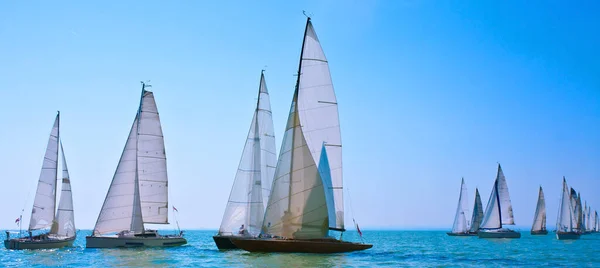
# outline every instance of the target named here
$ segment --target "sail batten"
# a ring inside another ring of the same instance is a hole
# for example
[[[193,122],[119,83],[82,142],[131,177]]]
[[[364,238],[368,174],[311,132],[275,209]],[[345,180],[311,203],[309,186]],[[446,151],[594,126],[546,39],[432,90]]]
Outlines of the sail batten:
[[[47,228],[51,226],[55,220],[56,197],[58,162],[59,132],[60,116],[59,112],[56,117],[49,137],[36,191],[29,226],[29,230],[35,230]]]

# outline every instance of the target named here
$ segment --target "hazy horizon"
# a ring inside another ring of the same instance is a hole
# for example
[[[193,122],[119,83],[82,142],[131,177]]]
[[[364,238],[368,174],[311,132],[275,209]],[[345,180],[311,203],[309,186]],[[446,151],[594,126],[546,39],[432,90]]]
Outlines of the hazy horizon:
[[[71,177],[77,229],[93,229],[137,109],[141,87],[139,81],[150,80],[160,114],[165,140],[169,179],[169,206],[177,207],[181,229],[217,229],[221,221],[255,105],[261,69],[265,69],[266,84],[270,93],[278,154],[294,88],[305,20],[302,10],[312,15],[313,24],[328,60],[339,106],[343,146],[346,228],[351,230],[353,217],[362,228],[452,228],[462,176],[465,180],[471,209],[477,186],[485,208],[500,163],[506,176],[517,226],[531,226],[540,184],[545,188],[548,227],[555,224],[563,175],[591,207],[600,209],[600,119],[600,37],[593,34],[600,24],[599,3],[503,3],[408,1],[357,1],[253,2],[149,1],[142,4],[113,1],[95,3],[68,1],[6,2],[0,12],[0,104],[0,138],[4,152],[0,157],[4,189],[0,198],[0,229],[18,229],[14,222],[23,208],[23,227],[28,225],[32,202],[47,140],[57,110],[61,110],[61,136]],[[171,227],[176,223],[171,213]]]

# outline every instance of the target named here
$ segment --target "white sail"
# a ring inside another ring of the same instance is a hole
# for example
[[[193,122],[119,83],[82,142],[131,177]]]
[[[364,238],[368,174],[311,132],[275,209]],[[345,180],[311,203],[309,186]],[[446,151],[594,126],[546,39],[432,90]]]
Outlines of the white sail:
[[[323,184],[314,159],[304,137],[297,111],[297,101],[298,95],[296,90],[292,103],[283,139],[271,192],[263,223],[264,232],[276,236],[299,239],[306,238],[322,238],[327,236],[329,224],[327,204]]]
[[[571,195],[565,179],[563,177],[563,186],[561,200],[559,207],[559,211],[557,223],[557,231],[565,232],[569,232],[573,231],[573,213],[571,199]]]
[[[300,123],[302,127],[302,131],[315,163],[320,163],[322,143],[326,143],[332,183],[336,215],[336,219],[330,219],[330,228],[344,229],[344,214],[342,168],[342,147],[337,102],[329,70],[329,65],[310,19],[308,19],[304,38],[299,71],[298,88],[298,110]]]
[[[137,142],[137,158],[139,189],[141,208],[144,223],[163,224],[168,224],[168,183],[166,157],[163,135],[158,111],[153,94],[152,92],[143,90],[139,116]]]
[[[233,234],[243,224],[249,235],[256,236],[260,234],[262,223],[264,216],[265,205],[263,199],[268,200],[268,195],[270,191],[270,186],[276,163],[275,144],[273,129],[273,125],[268,94],[263,74],[261,74],[261,79],[259,93],[259,98],[250,127],[233,185],[219,231],[220,234]],[[269,190],[265,195],[265,189]]]
[[[134,205],[137,171],[136,167],[137,141],[137,131],[138,117],[136,115],[126,143],[106,197],[94,229],[94,235],[131,230],[138,232],[143,231],[143,225],[141,213],[134,213]],[[135,222],[135,226],[131,225]]]
[[[468,204],[467,189],[463,178],[461,181],[461,188],[459,196],[459,199],[457,207],[453,226],[452,233],[466,233],[469,231],[469,227],[467,219]]]
[[[597,211],[594,212],[595,224],[594,231],[596,232],[600,231],[600,225],[599,227],[600,223],[600,218],[599,220]]]
[[[498,179],[496,179],[486,207],[485,213],[480,228],[483,229],[491,229],[502,228],[501,211],[499,200],[498,191]]]
[[[577,193],[572,187],[570,190],[570,198],[569,198],[572,211],[571,224],[571,225],[573,229],[579,229],[579,224],[578,220],[579,216],[578,215],[577,196]]]
[[[261,76],[259,92],[259,98],[257,106],[258,130],[258,134],[260,142],[261,156],[261,176],[262,198],[264,205],[263,210],[267,205],[271,189],[272,181],[274,176],[277,160],[275,136],[270,101],[270,97],[267,88],[264,73],[261,72]]]
[[[50,227],[54,221],[56,204],[56,187],[58,163],[59,124],[60,118],[60,114],[57,115],[53,125],[47,145],[35,196],[29,226],[29,230],[35,230]]]
[[[76,232],[71,188],[69,175],[66,160],[62,144],[61,142],[60,146],[62,157],[62,183],[60,199],[58,207],[56,214],[55,221],[53,225],[50,233],[55,234],[60,236],[71,237],[75,236]]]
[[[531,230],[534,231],[541,231],[546,229],[546,217],[545,200],[543,191],[541,186],[540,186],[538,199],[535,213],[533,225]]]
[[[479,229],[484,215],[483,214],[483,209],[481,200],[480,195],[477,188],[476,189],[475,200],[471,221],[470,232],[477,232]]]
[[[586,210],[586,230],[589,232],[591,232],[593,227],[592,218],[591,214],[590,207],[586,205],[587,209]]]
[[[498,179],[498,192],[501,211],[502,221],[502,225],[514,225],[514,219],[511,201],[510,198],[507,183],[500,164],[498,164],[497,181]]]
[[[576,210],[577,222],[577,229],[583,232],[585,229],[583,225],[583,213],[581,200],[580,193],[577,196]]]

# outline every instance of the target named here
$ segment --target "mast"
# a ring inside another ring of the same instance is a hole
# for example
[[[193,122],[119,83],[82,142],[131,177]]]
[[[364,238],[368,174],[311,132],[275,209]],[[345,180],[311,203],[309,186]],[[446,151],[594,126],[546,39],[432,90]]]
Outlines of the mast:
[[[499,196],[498,187],[498,179],[496,179],[494,188],[495,186],[496,197],[498,204],[499,208],[498,210],[500,222],[500,228],[502,228],[502,209]]]
[[[298,95],[300,80],[302,64],[302,57],[303,57],[306,35],[309,25],[311,19],[307,15],[307,20],[301,48],[301,52],[299,62],[297,74],[297,81],[295,86],[295,90],[293,100],[293,107],[295,115],[294,115],[293,121],[299,120],[298,109]],[[289,189],[289,196],[293,195],[292,194],[292,178],[290,175]],[[291,212],[291,202],[288,202],[288,212]],[[295,131],[292,131],[292,140],[296,139],[295,138]],[[293,165],[290,165],[290,174],[292,174],[293,170]],[[293,164],[294,155],[292,152],[291,157],[291,161]],[[298,125],[301,123],[297,121]],[[293,124],[296,125],[296,123]]]
[[[139,145],[140,125],[142,109],[143,99],[145,92],[145,83],[141,81],[142,88],[140,100],[140,104],[138,109],[137,116],[138,119],[136,125],[136,148],[135,155],[136,163],[134,183],[134,198],[132,214],[131,230],[135,230],[136,218],[136,214],[139,213],[141,214],[141,205],[139,189]],[[143,219],[142,221],[142,234],[145,233],[145,228],[143,228]]]
[[[57,131],[58,131],[57,139],[57,143],[56,160],[57,158],[56,165],[56,171],[58,171],[58,147],[60,140],[60,111],[57,111],[57,123],[58,127]],[[57,174],[55,174],[54,193],[54,199],[53,197],[54,205],[54,209],[57,209],[57,204],[56,206],[57,200],[57,190],[58,178]],[[54,223],[56,220],[55,214],[53,214],[53,217],[52,222]]]

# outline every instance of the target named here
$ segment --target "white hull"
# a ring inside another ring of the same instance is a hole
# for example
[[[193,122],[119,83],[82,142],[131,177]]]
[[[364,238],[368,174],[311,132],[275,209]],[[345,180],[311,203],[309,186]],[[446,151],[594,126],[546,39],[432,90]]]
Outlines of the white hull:
[[[128,237],[106,236],[86,236],[86,248],[117,248],[140,247],[166,247],[179,246],[183,245],[187,243],[186,239],[180,236],[169,236],[147,237]]]

